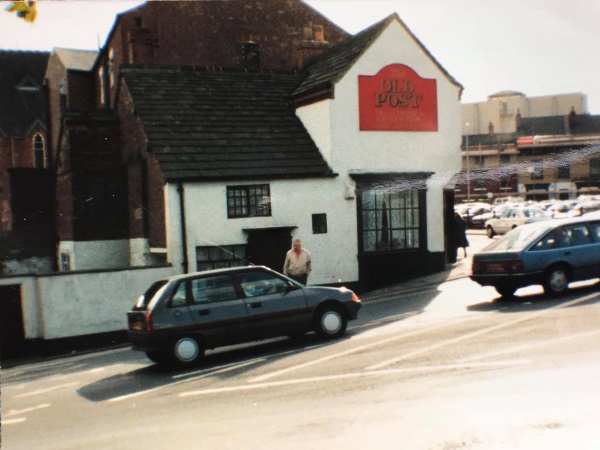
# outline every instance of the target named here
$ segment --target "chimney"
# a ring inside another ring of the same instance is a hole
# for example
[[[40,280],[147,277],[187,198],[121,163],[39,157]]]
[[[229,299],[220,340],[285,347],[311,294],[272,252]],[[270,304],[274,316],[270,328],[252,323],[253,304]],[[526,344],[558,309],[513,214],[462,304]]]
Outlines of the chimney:
[[[323,53],[330,48],[330,44],[325,40],[324,27],[321,25],[315,25],[313,26],[308,26],[303,28],[303,34],[304,40],[301,42],[296,50],[296,67],[301,68],[307,61],[309,59]]]
[[[253,40],[250,36],[242,45],[242,66],[247,70],[251,70],[253,71],[260,70],[260,56],[259,47],[258,43]]]
[[[325,43],[324,34],[324,29],[322,25],[315,25],[313,29],[313,41],[321,43]]]

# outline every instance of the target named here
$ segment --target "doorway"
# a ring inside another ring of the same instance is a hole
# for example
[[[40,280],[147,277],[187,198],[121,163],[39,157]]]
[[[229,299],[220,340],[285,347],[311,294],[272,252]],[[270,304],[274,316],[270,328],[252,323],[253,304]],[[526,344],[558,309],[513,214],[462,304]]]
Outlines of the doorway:
[[[247,260],[255,265],[264,265],[278,272],[282,272],[287,251],[291,248],[291,240],[292,242],[291,230],[295,227],[283,227],[279,228],[253,229],[243,230],[248,233],[247,256]]]
[[[23,319],[23,312],[21,298],[21,290],[20,285],[10,285],[8,286],[0,286],[0,355],[4,358],[17,356],[24,350],[25,338]]]

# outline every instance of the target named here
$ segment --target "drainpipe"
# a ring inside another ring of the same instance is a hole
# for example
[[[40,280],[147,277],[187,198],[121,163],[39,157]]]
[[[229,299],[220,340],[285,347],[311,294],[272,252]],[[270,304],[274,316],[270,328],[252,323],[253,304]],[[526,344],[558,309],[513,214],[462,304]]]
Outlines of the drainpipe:
[[[183,259],[182,264],[183,269],[184,273],[189,273],[189,263],[187,253],[187,236],[185,214],[185,201],[183,184],[179,182],[177,190],[179,194],[180,206],[180,213],[181,235],[181,239]]]

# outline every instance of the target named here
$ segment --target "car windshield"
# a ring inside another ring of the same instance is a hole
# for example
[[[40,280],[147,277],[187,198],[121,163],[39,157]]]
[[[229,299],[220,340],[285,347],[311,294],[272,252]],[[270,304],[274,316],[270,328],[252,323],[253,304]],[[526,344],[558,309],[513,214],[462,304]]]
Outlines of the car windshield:
[[[548,229],[545,227],[539,227],[521,226],[523,227],[518,227],[512,230],[483,249],[482,252],[492,251],[521,250],[528,246],[531,242],[544,233]]]

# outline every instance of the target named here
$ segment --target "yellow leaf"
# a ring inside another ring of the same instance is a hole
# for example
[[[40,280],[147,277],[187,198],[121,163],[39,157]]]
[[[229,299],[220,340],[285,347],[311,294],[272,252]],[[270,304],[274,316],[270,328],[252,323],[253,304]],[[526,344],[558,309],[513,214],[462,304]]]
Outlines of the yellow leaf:
[[[12,12],[16,12],[17,17],[21,18],[30,23],[34,22],[37,16],[36,1],[29,1],[25,2],[11,2],[5,11]]]

